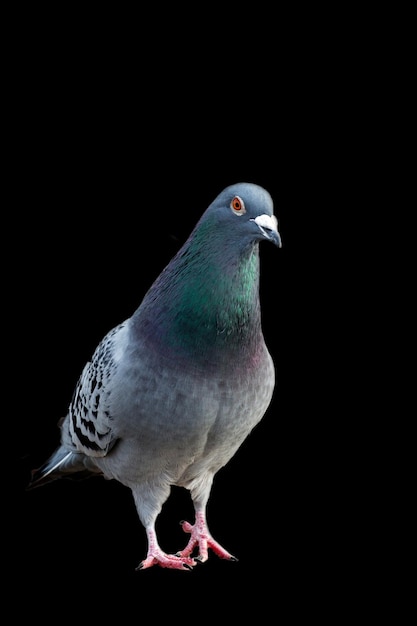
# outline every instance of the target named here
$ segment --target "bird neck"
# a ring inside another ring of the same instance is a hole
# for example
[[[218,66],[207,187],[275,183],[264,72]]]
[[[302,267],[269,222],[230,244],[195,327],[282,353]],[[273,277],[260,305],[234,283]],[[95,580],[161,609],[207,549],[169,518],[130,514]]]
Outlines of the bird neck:
[[[223,354],[237,356],[243,353],[250,356],[256,351],[262,334],[259,295],[259,249],[257,243],[237,252],[226,245],[211,251],[209,242],[205,249],[193,244],[191,240],[176,255],[151,287],[133,318],[134,326],[148,340],[162,344],[166,350],[172,350],[175,354],[215,361]]]

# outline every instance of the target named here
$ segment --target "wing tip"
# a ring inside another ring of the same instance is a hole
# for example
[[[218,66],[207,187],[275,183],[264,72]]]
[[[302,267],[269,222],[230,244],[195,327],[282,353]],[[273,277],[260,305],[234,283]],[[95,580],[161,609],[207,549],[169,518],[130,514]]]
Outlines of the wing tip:
[[[30,490],[42,486],[60,478],[64,475],[65,471],[60,471],[60,467],[66,462],[73,453],[72,452],[59,449],[47,462],[38,468],[32,470],[30,480],[25,490]]]

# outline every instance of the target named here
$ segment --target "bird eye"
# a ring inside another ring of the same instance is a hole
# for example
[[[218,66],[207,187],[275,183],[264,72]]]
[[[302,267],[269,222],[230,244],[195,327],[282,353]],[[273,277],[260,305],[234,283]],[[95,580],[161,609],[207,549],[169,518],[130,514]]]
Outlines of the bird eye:
[[[231,208],[235,214],[241,215],[245,213],[246,211],[245,206],[243,200],[238,196],[236,196],[232,199],[231,204]]]

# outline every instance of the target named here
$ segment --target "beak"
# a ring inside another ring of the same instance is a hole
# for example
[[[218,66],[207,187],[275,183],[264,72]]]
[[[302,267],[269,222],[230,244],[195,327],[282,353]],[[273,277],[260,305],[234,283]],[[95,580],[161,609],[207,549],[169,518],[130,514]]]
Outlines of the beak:
[[[263,236],[270,241],[279,247],[283,246],[282,245],[281,238],[279,233],[277,223],[278,225],[277,218],[273,215],[263,214],[251,220],[255,222],[259,228]]]

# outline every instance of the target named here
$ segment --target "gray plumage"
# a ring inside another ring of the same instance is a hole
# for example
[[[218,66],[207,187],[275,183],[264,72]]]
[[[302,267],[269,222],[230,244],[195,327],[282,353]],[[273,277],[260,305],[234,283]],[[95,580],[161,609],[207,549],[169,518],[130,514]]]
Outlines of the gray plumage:
[[[132,316],[109,332],[100,343],[79,378],[66,416],[61,422],[61,444],[45,464],[33,472],[29,488],[36,487],[61,477],[77,477],[98,474],[118,481],[131,489],[140,520],[146,531],[148,542],[147,555],[137,569],[144,569],[156,564],[167,568],[187,569],[208,558],[208,548],[226,560],[235,558],[214,540],[207,527],[206,510],[214,474],[229,461],[266,411],[272,398],[275,382],[274,366],[263,337],[259,296],[259,242],[266,240],[282,246],[269,192],[257,185],[239,182],[223,190],[203,214],[187,240],[153,284]],[[172,485],[183,487],[190,492],[195,511],[194,523],[182,522],[182,527],[190,536],[185,548],[174,555],[164,553],[157,540],[155,523]]]

